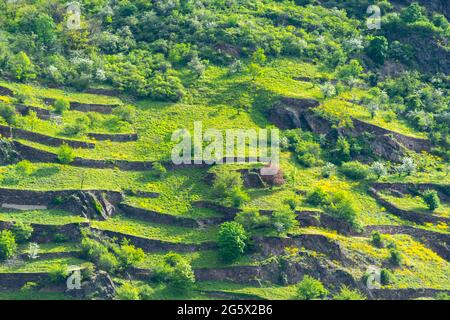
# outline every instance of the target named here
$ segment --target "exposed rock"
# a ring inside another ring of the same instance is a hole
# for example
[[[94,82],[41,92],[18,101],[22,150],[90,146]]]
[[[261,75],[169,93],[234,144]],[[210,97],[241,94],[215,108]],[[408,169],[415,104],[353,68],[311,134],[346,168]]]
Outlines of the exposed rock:
[[[70,211],[74,212],[78,211],[83,217],[90,219],[101,219],[105,220],[111,217],[115,213],[115,209],[114,205],[110,203],[105,194],[100,193],[102,192],[84,191],[78,191],[68,197],[64,202],[63,207]]]
[[[81,290],[71,290],[67,293],[77,296],[89,299],[100,300],[110,300],[114,299],[116,292],[116,288],[113,281],[109,275],[109,274],[103,271],[97,271],[90,279],[81,283]]]
[[[11,141],[7,139],[1,138],[0,141],[0,165],[7,165],[15,163],[21,160],[22,159],[21,155],[17,152],[15,147],[13,143]]]

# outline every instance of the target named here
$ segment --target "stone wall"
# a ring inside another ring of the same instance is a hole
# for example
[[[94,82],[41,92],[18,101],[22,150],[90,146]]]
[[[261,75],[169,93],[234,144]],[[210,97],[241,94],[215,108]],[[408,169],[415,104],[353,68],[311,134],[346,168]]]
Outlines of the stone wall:
[[[116,134],[96,133],[89,133],[86,135],[91,138],[100,141],[105,141],[107,140],[115,142],[124,142],[137,141],[138,137],[136,133],[124,134]]]
[[[96,104],[88,104],[72,101],[70,103],[70,109],[82,112],[96,112],[106,114],[110,114],[113,112],[114,108],[118,107],[118,105]],[[44,103],[47,105],[54,105],[56,99],[52,98],[44,98]]]
[[[12,96],[10,97],[14,96],[14,92],[10,89],[6,87],[2,86],[0,86],[0,95],[5,96]]]
[[[20,104],[14,104],[15,107],[17,112],[24,116],[29,115],[30,111],[34,111],[39,119],[45,120],[49,120],[51,117],[51,112],[50,110],[38,107],[31,106]]]

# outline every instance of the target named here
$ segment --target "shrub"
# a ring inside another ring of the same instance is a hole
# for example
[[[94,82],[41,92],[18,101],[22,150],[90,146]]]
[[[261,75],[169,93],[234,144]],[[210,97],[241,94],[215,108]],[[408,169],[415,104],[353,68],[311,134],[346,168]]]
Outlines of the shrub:
[[[68,100],[64,99],[56,99],[54,103],[54,109],[56,113],[62,115],[62,114],[70,109],[70,103]]]
[[[373,231],[371,235],[371,242],[375,247],[380,248],[384,247],[384,242],[381,235],[378,231]]]
[[[277,211],[273,213],[272,218],[272,223],[276,231],[280,234],[285,234],[292,230],[294,227],[298,226],[298,221],[296,220],[297,216],[294,212],[290,211]]]
[[[14,235],[11,231],[7,230],[4,230],[0,232],[0,260],[5,260],[10,258],[13,257],[17,249],[17,244]]]
[[[347,177],[353,180],[361,180],[367,178],[369,171],[366,165],[362,164],[361,163],[356,161],[351,161],[353,162],[348,162],[343,164],[340,169],[340,172],[346,176]]]
[[[227,262],[231,262],[236,260],[240,256],[244,253],[247,245],[248,237],[246,232],[243,226],[236,222],[225,222],[220,226],[218,242],[219,246],[219,253],[223,260]]]
[[[398,173],[401,174],[403,173],[408,176],[415,172],[416,168],[416,165],[413,159],[408,157],[406,157],[402,159],[402,163],[397,169]]]
[[[429,209],[429,210],[433,211],[437,209],[440,205],[440,199],[437,192],[434,190],[426,190],[423,195],[423,200]]]
[[[356,216],[357,216],[354,202],[352,196],[347,192],[343,191],[339,191],[334,193],[331,197],[330,204],[325,207],[329,212],[332,215],[349,223],[354,226],[356,225]]]
[[[132,123],[133,120],[135,116],[135,110],[132,106],[128,105],[121,105],[121,106],[114,108],[113,113],[115,115],[122,121],[130,123]]]
[[[366,52],[369,57],[376,63],[380,64],[381,65],[383,64],[386,58],[388,51],[388,42],[386,38],[382,36],[375,36],[377,37],[372,37],[369,42],[369,44],[366,48]]]
[[[435,298],[437,300],[450,300],[450,295],[446,293],[442,292],[440,293],[438,293]]]
[[[13,225],[11,229],[18,244],[19,243],[23,243],[30,239],[33,232],[33,227],[29,224],[18,221],[13,224]]]
[[[391,272],[390,271],[386,269],[382,269],[380,273],[380,281],[382,285],[387,285],[391,284],[393,280],[393,276]]]
[[[305,275],[303,279],[297,286],[297,298],[301,300],[308,300],[324,298],[328,293],[328,292],[320,281],[313,278],[307,275]]]
[[[138,300],[140,299],[139,292],[139,288],[128,282],[126,282],[118,288],[116,290],[116,299],[121,300]]]
[[[334,295],[334,300],[366,300],[366,297],[356,289],[354,290],[351,289],[346,286],[343,286],[338,294]]]
[[[115,272],[118,268],[119,266],[119,262],[117,258],[112,253],[108,252],[104,252],[99,255],[98,260],[98,264],[97,264],[100,269],[108,272],[111,273]]]
[[[241,188],[243,185],[243,181],[240,173],[236,171],[231,171],[229,172],[219,172],[216,176],[213,185],[213,190],[216,195],[222,197],[226,197],[230,191],[236,187]]]
[[[235,218],[235,221],[243,226],[244,226],[245,230],[251,230],[270,225],[269,224],[269,217],[267,216],[261,216],[261,215],[258,210],[254,210],[256,211],[242,211],[237,214]]]
[[[36,291],[39,286],[37,283],[33,282],[27,282],[21,287],[20,291],[25,293],[29,293],[35,291]]]
[[[65,281],[69,274],[68,267],[67,265],[58,263],[56,264],[52,264],[49,268],[49,275],[48,273],[50,283],[55,284],[59,284]]]
[[[249,201],[249,197],[247,193],[243,190],[240,188],[236,187],[232,189],[229,195],[229,197],[231,201],[233,207],[238,208],[242,206],[245,202]]]
[[[5,120],[8,125],[11,125],[15,123],[16,119],[16,112],[14,106],[5,104],[4,103],[0,103],[0,116]]]
[[[389,250],[391,251],[390,252],[389,261],[392,265],[396,266],[400,266],[402,263],[402,257],[400,253],[397,249],[393,248]]]
[[[75,123],[67,125],[63,128],[62,133],[63,134],[67,136],[73,136],[82,135],[86,133],[90,125],[90,121],[88,117],[86,116],[81,116],[83,117],[78,117],[75,121]]]
[[[155,279],[167,282],[169,286],[173,289],[181,291],[185,291],[191,289],[195,281],[195,276],[189,261],[184,258],[180,255],[176,253],[170,253],[166,255],[165,254],[163,262],[155,271]]]
[[[336,170],[336,166],[334,164],[330,163],[326,163],[322,168],[321,173],[322,177],[327,178],[331,177],[335,172]]]
[[[308,193],[305,201],[309,204],[315,206],[320,206],[325,204],[329,204],[330,201],[328,193],[321,188],[317,187],[312,191]]]
[[[387,175],[387,171],[386,166],[381,162],[377,161],[375,162],[374,162],[370,168],[371,171],[376,175],[377,179],[379,179],[383,176],[385,176]]]
[[[139,288],[140,290],[139,295],[140,299],[145,300],[154,300],[154,296],[155,290],[148,285],[144,285]]]
[[[350,145],[346,138],[341,136],[340,136],[336,142],[336,146],[333,153],[339,161],[348,161],[351,159],[350,152]]]
[[[145,256],[144,252],[141,248],[137,248],[129,243],[128,241],[124,239],[121,243],[120,247],[116,250],[115,254],[116,253],[121,266],[124,269],[128,268],[144,260]]]
[[[66,144],[62,144],[59,148],[58,150],[57,157],[60,163],[63,164],[68,164],[72,162],[74,160],[75,156],[74,152],[72,148]]]

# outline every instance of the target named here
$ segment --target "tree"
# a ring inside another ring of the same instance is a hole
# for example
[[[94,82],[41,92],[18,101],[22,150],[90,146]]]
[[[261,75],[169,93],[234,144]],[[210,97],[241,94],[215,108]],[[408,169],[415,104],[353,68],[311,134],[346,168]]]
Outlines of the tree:
[[[176,253],[169,253],[164,256],[162,264],[156,268],[155,273],[155,279],[167,282],[169,286],[173,289],[180,291],[185,291],[191,289],[195,282],[195,276],[189,261],[180,255]]]
[[[6,104],[0,102],[0,116],[5,120],[8,125],[12,125],[15,124],[16,120],[16,112],[14,106]]]
[[[125,283],[116,289],[116,294],[115,298],[119,300],[139,300],[140,297],[139,292],[139,288],[135,286],[130,282],[125,282]]]
[[[371,235],[371,242],[375,247],[380,248],[384,247],[384,242],[381,235],[379,231],[373,231]]]
[[[369,171],[368,166],[357,161],[350,161],[352,162],[347,162],[342,165],[339,171],[347,177],[353,180],[362,180],[368,177]]]
[[[427,206],[428,206],[429,210],[433,211],[437,209],[440,205],[440,199],[438,195],[437,191],[433,190],[426,190],[423,195],[423,200]]]
[[[36,74],[35,67],[28,56],[25,52],[21,51],[10,59],[8,67],[9,67],[9,71],[12,76],[16,78],[16,80],[23,82],[29,80],[36,79]]]
[[[425,18],[425,13],[423,8],[417,3],[412,3],[411,5],[401,10],[400,14],[400,18],[405,22],[408,23],[412,23],[416,22]]]
[[[48,45],[48,46],[53,44],[57,38],[55,30],[56,30],[56,26],[53,20],[49,15],[45,14],[41,14],[35,19],[34,26],[34,30],[36,33],[39,39],[43,44]]]
[[[63,164],[67,164],[71,163],[74,159],[75,158],[75,154],[72,148],[66,144],[62,144],[59,148],[58,150],[57,157],[60,163]]]
[[[198,56],[194,56],[188,64],[189,69],[199,78],[202,76],[206,68],[205,64],[200,60]]]
[[[329,213],[337,218],[341,219],[345,221],[354,226],[356,225],[356,219],[357,215],[354,201],[352,195],[345,191],[340,190],[336,192],[331,195],[330,204],[326,205],[326,209]]]
[[[388,42],[386,38],[382,36],[377,36],[370,39],[368,47],[366,48],[366,52],[369,57],[375,62],[380,65],[384,64],[388,51]]]
[[[243,226],[237,222],[231,221],[233,222],[225,222],[220,226],[218,242],[219,244],[219,253],[223,260],[227,262],[232,262],[234,261],[245,252],[246,246],[247,246],[248,236]]]
[[[382,162],[376,161],[371,165],[370,169],[377,177],[377,179],[379,179],[383,176],[385,176],[387,175],[387,171],[386,167]]]
[[[311,276],[305,275],[303,279],[297,286],[297,298],[301,300],[310,300],[324,298],[328,293],[328,292],[320,281],[313,278]]]
[[[349,81],[351,79],[358,79],[363,71],[363,68],[357,59],[352,59],[349,63],[339,67],[337,72],[337,76],[339,80],[345,81]]]
[[[408,176],[415,172],[416,168],[416,165],[413,159],[408,157],[406,157],[402,159],[402,163],[397,169],[398,173],[401,174],[403,173],[407,175]]]
[[[0,232],[0,260],[5,260],[10,258],[13,257],[16,252],[17,248],[17,244],[13,233],[9,230],[4,230]]]
[[[252,54],[251,61],[249,67],[249,71],[252,76],[252,80],[255,80],[258,75],[259,75],[261,67],[266,61],[267,59],[264,49],[260,48],[259,48]]]

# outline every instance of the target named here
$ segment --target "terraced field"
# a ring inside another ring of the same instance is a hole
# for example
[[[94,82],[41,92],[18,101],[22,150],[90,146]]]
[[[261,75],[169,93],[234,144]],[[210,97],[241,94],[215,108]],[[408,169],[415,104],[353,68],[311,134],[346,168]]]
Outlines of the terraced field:
[[[82,90],[37,80],[21,81],[6,76],[0,83],[0,299],[324,299],[448,299],[450,292],[450,184],[447,137],[442,126],[415,125],[411,119],[412,102],[395,93],[393,80],[382,69],[378,83],[373,84],[373,57],[361,58],[354,52],[333,67],[326,66],[340,57],[329,56],[326,61],[286,54],[274,46],[262,51],[219,43],[212,48],[243,66],[212,60],[197,77],[192,75],[192,65],[182,65],[183,50],[192,48],[184,43],[168,53],[174,64],[156,66],[161,58],[141,59],[165,75],[139,75],[165,81],[162,89],[153,83],[137,90],[126,87],[135,81],[109,81],[105,87],[96,87],[93,82]],[[204,159],[198,163],[177,164],[172,161],[175,142],[171,135],[178,129],[193,132],[196,122],[201,122],[204,130],[217,129],[219,141],[231,130],[271,130],[279,132],[280,159],[276,175],[267,177],[261,173],[270,163],[260,159],[246,161],[269,147],[251,148],[246,141],[243,155],[236,146],[214,155],[219,159],[240,158],[233,163],[211,164]],[[245,17],[265,24],[266,29],[304,37],[317,49],[324,40],[305,25],[319,16],[332,25],[342,21],[343,34],[361,28],[359,20],[329,8],[272,1],[258,1],[259,10],[243,4],[241,14],[231,15],[226,25],[235,25]],[[448,86],[442,84],[443,108],[429,111],[435,121],[448,117]],[[302,296],[302,288],[311,278],[326,292],[312,297]],[[356,62],[361,67],[352,86],[343,80],[345,66]],[[164,52],[163,45],[137,37],[141,51],[154,50]],[[177,84],[176,78],[183,86],[184,96],[173,100],[171,92]],[[298,13],[302,19],[290,16],[278,21],[285,10]],[[122,63],[111,54],[111,64],[118,68]],[[379,102],[376,111],[370,102]],[[189,53],[191,60],[199,55]]]

